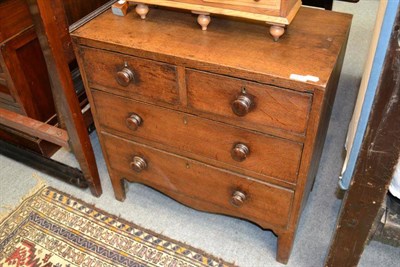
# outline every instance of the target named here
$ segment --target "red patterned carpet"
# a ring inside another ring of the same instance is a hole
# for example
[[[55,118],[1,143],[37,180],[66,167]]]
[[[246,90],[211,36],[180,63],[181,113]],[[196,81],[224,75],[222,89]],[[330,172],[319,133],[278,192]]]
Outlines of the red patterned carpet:
[[[233,266],[205,253],[149,231],[104,212],[70,196],[64,194],[52,188],[45,187],[27,199],[14,211],[0,223],[0,267],[11,266],[44,266],[48,267],[93,266],[99,267],[114,266],[162,266],[167,267],[212,266]]]

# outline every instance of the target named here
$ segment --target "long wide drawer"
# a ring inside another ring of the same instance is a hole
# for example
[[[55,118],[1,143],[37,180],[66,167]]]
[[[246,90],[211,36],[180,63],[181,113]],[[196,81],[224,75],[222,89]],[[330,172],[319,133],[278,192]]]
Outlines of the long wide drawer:
[[[279,9],[281,4],[280,1],[268,0],[202,0],[203,2],[208,3],[212,3],[229,5],[238,6],[245,6],[257,8],[274,9]]]
[[[91,69],[87,73],[87,78],[90,86],[99,89],[112,92],[119,95],[146,101],[165,103],[175,105],[179,103],[179,96],[177,78],[176,67],[172,65],[120,54],[106,51],[89,48],[83,48],[82,53],[84,61],[85,69]]]
[[[302,144],[287,140],[266,135],[221,123],[165,108],[159,107],[93,90],[92,93],[97,112],[97,116],[102,128],[111,129],[128,134],[133,137],[139,137],[202,156],[228,164],[234,167],[252,171],[264,176],[271,176],[288,182],[295,183],[302,153]],[[136,116],[140,117],[141,123],[138,127],[134,124]]]
[[[161,191],[165,190],[175,192],[222,208],[222,213],[234,216],[250,219],[255,221],[266,222],[282,227],[287,225],[293,199],[293,191],[268,184],[255,181],[253,179],[220,169],[192,160],[107,134],[102,132],[105,149],[111,168],[123,174],[127,180],[144,183]]]
[[[272,128],[280,129],[302,135],[305,134],[310,110],[312,97],[311,94],[297,92],[229,77],[188,69],[186,73],[188,101],[188,105],[192,108],[199,111],[217,115],[229,119],[233,119],[251,129],[255,128],[267,131]]]

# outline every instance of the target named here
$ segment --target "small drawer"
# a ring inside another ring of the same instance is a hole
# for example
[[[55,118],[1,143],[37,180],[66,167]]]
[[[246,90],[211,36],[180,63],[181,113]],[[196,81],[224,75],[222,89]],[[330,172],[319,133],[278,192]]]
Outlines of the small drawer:
[[[203,2],[208,3],[223,4],[229,6],[238,6],[253,7],[257,8],[274,9],[279,9],[281,1],[279,0],[202,0]]]
[[[179,103],[179,95],[177,81],[176,67],[172,65],[120,54],[89,48],[83,49],[83,61],[87,70],[87,78],[90,86],[98,89],[107,91],[130,98],[143,100],[149,102],[162,102],[175,105]]]
[[[97,112],[97,117],[103,129],[112,129],[127,134],[133,138],[138,137],[214,160],[228,164],[237,171],[241,169],[252,171],[270,180],[270,177],[292,183],[296,183],[302,150],[302,144],[287,140],[266,135],[221,123],[165,108],[143,103],[93,90],[92,94]]]
[[[182,157],[143,145],[106,134],[102,134],[106,152],[111,168],[123,174],[128,181],[140,182],[153,187],[163,192],[166,190],[190,197],[204,203],[203,207],[205,211],[208,204],[220,207],[221,213],[244,218],[256,221],[265,222],[282,227],[287,225],[293,199],[293,191],[264,183],[258,182],[250,178],[204,164],[187,158]]]
[[[232,119],[248,128],[261,130],[267,132],[272,128],[276,128],[291,132],[298,134],[304,135],[307,125],[311,104],[312,98],[311,94],[297,92],[275,87],[242,80],[225,76],[192,70],[186,70],[187,80],[188,102],[189,107],[199,111],[217,115],[223,118]]]

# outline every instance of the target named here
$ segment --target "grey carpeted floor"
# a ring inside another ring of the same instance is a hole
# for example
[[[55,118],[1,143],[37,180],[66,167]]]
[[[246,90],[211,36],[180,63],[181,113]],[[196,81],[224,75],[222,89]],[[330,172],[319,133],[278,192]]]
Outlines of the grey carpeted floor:
[[[0,155],[0,213],[5,211],[7,206],[15,206],[19,200],[37,182],[31,177],[35,174],[39,175],[51,186],[94,204],[98,207],[156,232],[186,243],[241,266],[283,266],[275,261],[276,238],[271,232],[262,230],[254,224],[238,219],[199,212],[184,206],[153,190],[138,184],[130,184],[126,200],[123,204],[115,200],[96,134],[92,134],[92,141],[97,159],[104,192],[100,198],[93,198],[88,190],[80,190]],[[363,70],[375,20],[379,0],[364,0],[356,4],[335,2],[334,10],[355,14],[342,74],[316,183],[303,213],[291,257],[288,266],[322,266],[334,228],[341,201],[336,199],[335,194],[337,180],[342,164],[342,150]],[[366,249],[361,259],[360,266],[400,266],[399,250],[373,241]],[[68,151],[62,150],[55,155],[55,159],[77,167],[76,162]]]

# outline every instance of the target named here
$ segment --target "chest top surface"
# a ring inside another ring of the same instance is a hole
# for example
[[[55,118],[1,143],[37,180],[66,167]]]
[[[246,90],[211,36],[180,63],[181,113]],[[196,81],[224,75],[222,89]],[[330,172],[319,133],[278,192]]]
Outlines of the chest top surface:
[[[174,11],[158,9],[152,9],[146,20],[142,20],[133,12],[124,17],[118,17],[107,11],[73,32],[72,36],[78,44],[120,52],[142,57],[200,69],[262,82],[299,90],[311,91],[315,89],[325,89],[341,51],[345,46],[351,23],[352,15],[302,7],[284,36],[277,42],[273,42],[267,35],[267,28],[264,23],[259,24],[252,22],[212,17],[213,22],[208,31],[201,31],[193,21],[191,14]],[[320,78],[317,82],[302,82],[289,79],[291,74],[304,75],[310,75]]]

